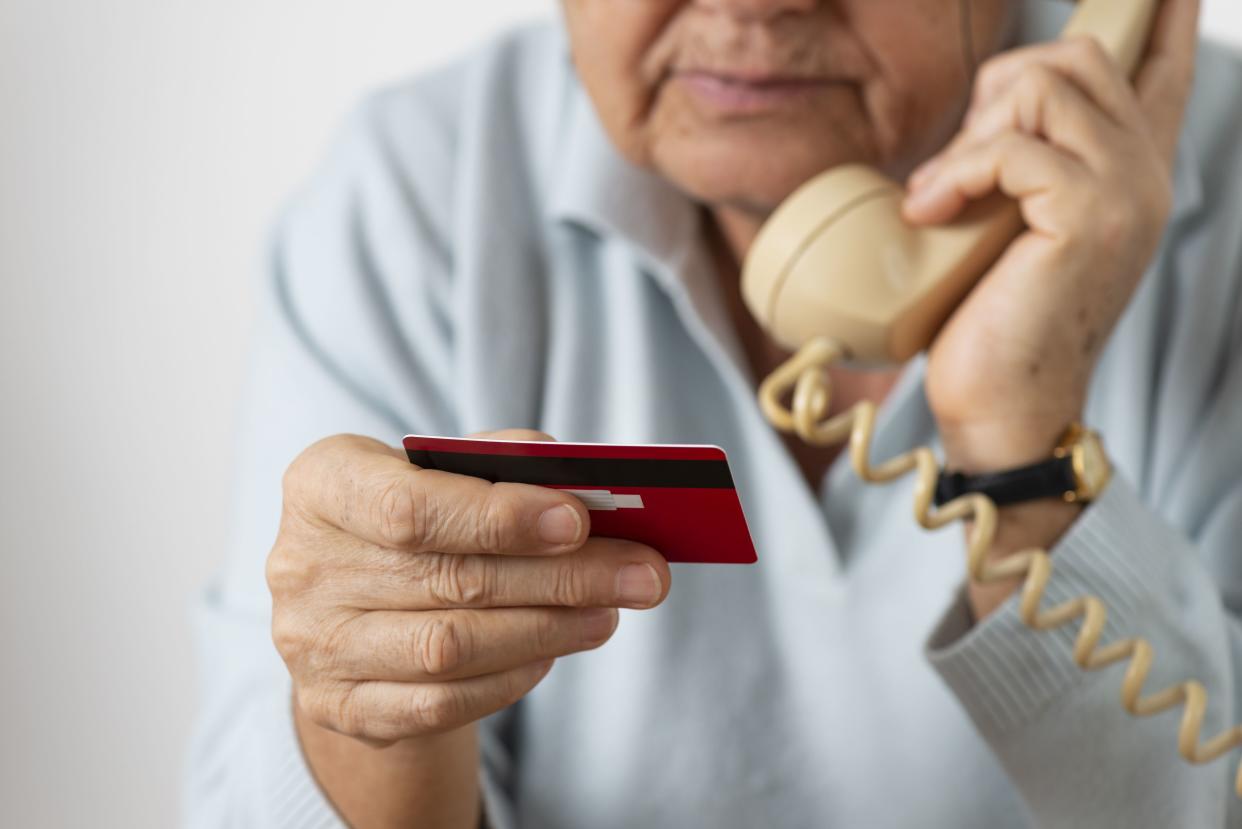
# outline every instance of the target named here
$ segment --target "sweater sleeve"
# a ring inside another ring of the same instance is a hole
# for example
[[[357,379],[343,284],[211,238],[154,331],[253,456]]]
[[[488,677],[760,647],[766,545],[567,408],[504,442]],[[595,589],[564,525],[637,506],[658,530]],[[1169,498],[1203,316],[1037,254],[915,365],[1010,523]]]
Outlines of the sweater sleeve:
[[[1145,695],[1188,679],[1198,679],[1208,690],[1209,702],[1201,740],[1209,739],[1242,720],[1242,629],[1238,586],[1242,583],[1242,447],[1238,415],[1242,410],[1242,361],[1237,359],[1242,320],[1237,303],[1239,278],[1221,280],[1219,273],[1242,273],[1232,258],[1224,271],[1213,271],[1212,286],[1224,286],[1224,300],[1200,303],[1227,322],[1221,326],[1199,325],[1199,340],[1186,336],[1188,350],[1171,352],[1164,395],[1174,415],[1158,418],[1151,442],[1170,459],[1167,475],[1148,476],[1141,487],[1120,473],[1051,550],[1054,570],[1042,607],[1093,594],[1103,600],[1109,613],[1101,645],[1133,636],[1145,637],[1154,649],[1153,666],[1144,689]],[[1242,827],[1242,801],[1232,792],[1238,751],[1205,765],[1191,765],[1177,751],[1181,706],[1151,717],[1133,717],[1122,708],[1120,692],[1127,661],[1091,672],[1078,668],[1070,656],[1078,622],[1047,632],[1032,631],[1020,621],[1016,595],[972,628],[961,592],[928,640],[928,656],[988,743],[1028,807],[1036,825],[1050,827],[1135,826]],[[1191,375],[1204,377],[1201,394],[1187,392]],[[1164,433],[1184,432],[1171,447]]]
[[[264,575],[265,560],[276,535],[281,511],[281,479],[287,465],[304,447],[327,435],[356,432],[396,445],[405,431],[456,435],[458,424],[454,401],[451,264],[441,224],[451,209],[451,187],[437,179],[453,167],[445,154],[452,141],[436,139],[437,119],[413,106],[407,89],[377,95],[354,115],[319,174],[286,211],[274,234],[263,276],[239,438],[232,550],[215,580],[198,598],[193,614],[200,669],[199,712],[190,751],[184,797],[185,825],[196,827],[324,827],[344,825],[316,783],[300,749],[292,719],[291,680],[270,639],[271,606]],[[489,770],[504,760],[505,748],[489,733],[485,738],[484,789],[498,829],[503,829],[507,804],[502,778]],[[418,159],[416,171],[402,167],[410,157]]]

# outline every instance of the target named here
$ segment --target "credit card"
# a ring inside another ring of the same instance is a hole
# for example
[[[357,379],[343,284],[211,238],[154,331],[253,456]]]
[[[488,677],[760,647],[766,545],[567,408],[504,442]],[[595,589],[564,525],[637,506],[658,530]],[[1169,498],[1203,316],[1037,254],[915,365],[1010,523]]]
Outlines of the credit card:
[[[724,451],[720,447],[703,445],[638,445],[516,441],[408,435],[402,441],[410,462],[420,467],[481,478],[493,482],[524,483],[565,490],[582,500],[589,510],[591,535],[631,540],[652,546],[670,562],[749,564],[758,559]]]

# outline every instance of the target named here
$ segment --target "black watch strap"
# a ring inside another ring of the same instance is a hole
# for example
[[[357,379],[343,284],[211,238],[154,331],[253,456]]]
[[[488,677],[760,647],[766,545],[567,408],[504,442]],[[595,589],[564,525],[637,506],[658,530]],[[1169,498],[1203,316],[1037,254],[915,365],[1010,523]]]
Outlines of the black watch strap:
[[[977,492],[986,495],[999,506],[1050,497],[1064,497],[1067,492],[1074,492],[1078,487],[1071,456],[1065,456],[1039,462],[1026,466],[998,472],[969,475],[959,472],[942,471],[938,478],[934,498],[935,505],[940,506],[963,494]]]

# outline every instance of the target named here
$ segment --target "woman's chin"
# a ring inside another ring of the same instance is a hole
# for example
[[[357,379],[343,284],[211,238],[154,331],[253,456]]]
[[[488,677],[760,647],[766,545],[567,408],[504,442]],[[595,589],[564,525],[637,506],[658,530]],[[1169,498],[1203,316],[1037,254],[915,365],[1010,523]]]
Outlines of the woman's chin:
[[[800,186],[819,173],[841,164],[866,160],[855,153],[825,153],[824,147],[806,148],[778,146],[757,150],[752,147],[732,147],[721,142],[681,140],[657,149],[654,155],[655,165],[660,173],[693,199],[706,205],[734,208],[762,217],[770,213]]]

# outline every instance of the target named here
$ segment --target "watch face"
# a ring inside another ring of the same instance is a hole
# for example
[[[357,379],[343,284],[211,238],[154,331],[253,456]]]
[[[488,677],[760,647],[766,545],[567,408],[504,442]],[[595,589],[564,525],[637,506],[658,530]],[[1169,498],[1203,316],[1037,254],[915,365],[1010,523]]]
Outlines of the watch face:
[[[1080,497],[1095,498],[1107,484],[1111,475],[1111,467],[1098,436],[1092,433],[1086,433],[1073,451],[1073,463],[1075,474],[1078,480]]]

